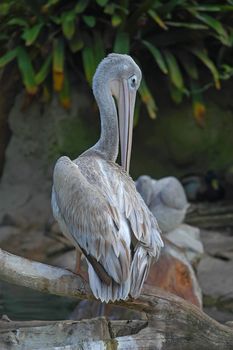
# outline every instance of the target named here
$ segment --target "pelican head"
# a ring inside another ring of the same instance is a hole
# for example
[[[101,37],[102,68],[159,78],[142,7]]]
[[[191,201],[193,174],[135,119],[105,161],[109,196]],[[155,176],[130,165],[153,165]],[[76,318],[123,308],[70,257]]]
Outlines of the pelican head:
[[[114,97],[116,101],[118,113],[120,138],[121,154],[121,163],[124,170],[128,172],[129,171],[132,143],[133,119],[136,93],[141,81],[141,70],[130,56],[123,54],[117,54],[113,53],[108,55],[105,59],[102,60],[97,69],[93,79],[93,92],[96,97],[97,92],[106,87]]]

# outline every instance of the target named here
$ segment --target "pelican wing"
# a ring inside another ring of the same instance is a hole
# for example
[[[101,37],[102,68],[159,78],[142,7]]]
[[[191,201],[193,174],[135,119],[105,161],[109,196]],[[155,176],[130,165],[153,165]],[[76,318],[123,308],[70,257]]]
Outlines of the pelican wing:
[[[96,186],[94,186],[82,175],[79,166],[66,157],[61,157],[56,164],[54,171],[54,180],[52,205],[56,218],[70,239],[83,250],[89,262],[93,265],[93,259],[101,265],[107,273],[115,282],[120,283],[124,281],[129,277],[131,260],[130,255],[130,244],[120,233],[120,229],[119,214],[116,208],[111,206]],[[101,277],[97,270],[94,271]]]
[[[111,163],[112,168],[116,168],[114,173],[118,174],[118,182],[116,179],[112,180],[112,186],[115,187],[115,191],[117,200],[114,208],[116,208],[118,204],[128,222],[135,237],[139,244],[143,246],[150,256],[157,257],[163,244],[160,235],[160,230],[158,226],[156,218],[153,215],[148,208],[143,199],[136,189],[135,183],[132,179],[121,167],[114,163]]]
[[[144,201],[136,189],[134,182],[125,171],[115,163],[108,162],[108,165],[113,173],[108,177],[110,182],[110,187],[115,194],[115,201],[112,201],[112,207],[118,207],[123,218],[126,221],[131,233],[131,238],[134,249],[131,267],[131,279],[130,292],[131,296],[136,297],[140,295],[143,284],[147,276],[153,258],[157,258],[163,243],[160,236],[160,231],[156,219],[149,210]],[[102,177],[107,173],[106,168],[103,172]],[[110,192],[107,187],[106,194]]]

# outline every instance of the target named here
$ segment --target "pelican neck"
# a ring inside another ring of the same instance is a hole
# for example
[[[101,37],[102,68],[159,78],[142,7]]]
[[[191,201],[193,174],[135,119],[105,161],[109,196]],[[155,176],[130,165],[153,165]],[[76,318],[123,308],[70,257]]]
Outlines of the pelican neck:
[[[100,137],[98,141],[91,149],[91,150],[101,154],[105,159],[115,162],[117,158],[119,150],[119,143],[118,120],[116,106],[113,98],[111,94],[107,83],[104,87],[98,86],[98,90],[94,92],[97,104],[99,108],[101,123],[101,132]]]

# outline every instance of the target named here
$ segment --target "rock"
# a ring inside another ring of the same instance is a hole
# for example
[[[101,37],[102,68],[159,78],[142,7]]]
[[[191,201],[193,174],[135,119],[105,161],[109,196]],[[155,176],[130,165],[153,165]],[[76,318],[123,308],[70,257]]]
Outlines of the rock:
[[[165,239],[165,247],[162,251],[159,260],[152,265],[150,272],[146,281],[146,284],[153,286],[159,287],[169,292],[177,295],[199,307],[202,308],[202,294],[192,266],[187,259],[185,255],[179,247],[177,247],[172,243]],[[84,318],[90,318],[100,316],[106,316],[110,319],[144,319],[145,317],[144,313],[132,312],[121,307],[110,305],[112,304],[103,304],[98,301],[90,301],[81,301],[77,306],[70,316],[71,319],[80,320]],[[53,265],[67,268],[73,270],[75,263],[75,251],[73,250],[60,255],[59,257],[51,259],[48,262]],[[83,259],[83,269],[86,269],[86,264]]]
[[[201,308],[202,306],[202,295],[200,287],[193,269],[182,250],[167,240],[165,240],[165,246],[162,250],[158,261],[151,267],[149,275],[146,282],[147,284],[159,287],[171,293],[173,293]]]
[[[141,175],[135,183],[137,190],[140,194],[144,200],[146,204],[152,213],[156,218],[159,226],[163,234],[164,233],[169,232],[177,228],[183,221],[185,217],[189,204],[187,200],[183,186],[177,178],[170,176],[171,177],[166,177],[156,180],[146,175]]]
[[[202,289],[203,294],[216,300],[220,299],[223,300],[233,300],[233,280],[232,276],[233,266],[233,260],[227,261],[222,260],[209,256],[207,256],[201,260],[198,266],[197,271],[198,280]]]
[[[228,260],[233,260],[233,236],[228,234],[227,232],[210,231],[202,229],[201,232],[201,239],[203,243],[205,251],[209,255],[221,258]]]
[[[229,327],[233,328],[233,321],[228,321],[224,324],[227,325]]]
[[[203,311],[209,316],[221,323],[223,324],[229,322],[233,319],[233,315],[231,310],[223,309],[224,308],[219,308],[213,305],[211,307],[211,305],[209,306],[205,306],[203,307]],[[205,296],[204,298],[204,304],[205,302]]]
[[[3,241],[4,241],[10,238],[11,237],[16,235],[20,233],[20,229],[14,226],[8,225],[6,226],[4,226],[0,227],[0,242]]]
[[[233,281],[232,277],[233,265],[233,237],[229,232],[225,231],[220,232],[214,231],[208,231],[201,229],[201,238],[203,242],[206,255],[201,260],[197,267],[197,274],[199,282],[203,292],[205,311],[212,317],[213,317],[220,322],[225,322],[233,319],[232,315],[233,309]]]
[[[1,243],[1,248],[6,250],[11,253],[29,258],[30,259],[42,262],[43,261],[47,261],[48,257],[52,258],[51,257],[58,254],[64,250],[65,245],[62,243],[48,236],[45,231],[40,230],[35,227],[25,230],[20,229],[22,228],[14,228],[14,230],[9,230],[6,235],[4,240],[0,241]],[[1,235],[1,230],[5,230],[6,226],[0,228],[0,233]]]
[[[204,252],[203,244],[200,239],[200,231],[197,227],[193,227],[189,225],[185,224],[182,224],[176,229],[166,234],[166,238],[168,239],[179,247],[183,249],[188,259],[191,263],[195,263],[201,256]]]
[[[53,254],[53,247],[57,246],[55,241],[53,246],[49,244],[45,233],[46,228],[53,220],[50,201],[52,182],[52,175],[54,163],[61,154],[66,154],[72,157],[79,154],[96,140],[95,135],[97,128],[90,128],[85,126],[87,115],[92,115],[90,101],[88,95],[79,91],[78,94],[74,91],[72,107],[69,111],[65,111],[60,105],[56,97],[53,98],[51,103],[45,105],[38,102],[31,103],[26,109],[22,109],[24,102],[24,94],[20,93],[15,100],[9,115],[9,124],[12,135],[6,151],[4,168],[0,185],[0,224],[2,237],[10,246],[3,246],[10,251],[32,257],[33,250],[38,252],[33,258],[41,260],[42,256],[46,257],[41,250],[43,243],[46,254]],[[20,246],[16,247],[15,241],[10,239],[10,235],[15,238],[15,233],[4,226],[13,226],[21,231],[16,233],[22,237],[15,239]],[[28,239],[33,231],[35,236],[29,245]],[[38,241],[36,237],[40,238],[38,250],[32,243]],[[85,120],[79,117],[85,112]],[[28,250],[30,244],[32,249],[31,254]]]
[[[185,222],[191,225],[196,226],[203,229],[220,230],[223,228],[233,228],[233,205],[232,201],[220,201],[212,203],[208,202],[203,202],[192,204],[189,210],[185,219]]]
[[[183,103],[178,106],[174,106],[164,94],[160,99],[160,106],[158,118],[155,123],[145,119],[135,129],[131,168],[133,171],[132,175],[136,177],[145,172],[157,177],[163,177],[171,174],[177,177],[194,172],[198,169],[199,172],[205,172],[211,169],[224,169],[227,164],[233,164],[233,140],[232,136],[233,131],[232,116],[232,102],[228,96],[228,102],[224,105],[221,101],[225,100],[225,95],[229,94],[228,89],[232,90],[232,81],[228,88],[222,90],[222,94],[213,97],[213,90],[209,91],[206,100],[206,127],[200,128],[195,121],[192,111],[188,103]]]
[[[74,249],[67,251],[64,253],[60,253],[59,255],[49,259],[48,260],[47,262],[52,265],[59,267],[62,267],[70,270],[73,271],[75,267],[76,259],[76,250]],[[83,266],[85,269],[85,265],[83,262]]]
[[[15,97],[19,88],[18,79],[19,81],[19,74],[17,74],[17,67],[8,66],[3,69],[1,69],[0,76],[1,93],[0,98],[0,156],[0,176],[1,176],[4,164],[5,156],[5,150],[10,138],[10,132],[8,122],[8,116],[14,102]]]
[[[202,298],[200,289],[193,269],[182,250],[166,239],[165,240],[165,246],[162,250],[158,261],[153,264],[145,284],[159,287],[177,295],[191,302],[199,307],[202,307]],[[49,263],[56,266],[67,268],[71,270],[75,267],[75,250],[71,250],[56,257],[48,260]],[[84,258],[82,264],[82,268],[86,270],[86,263]]]
[[[122,319],[145,319],[145,314],[135,311],[126,309],[122,307],[116,306],[109,304],[105,304],[98,301],[82,300],[78,304],[70,315],[69,319],[78,320],[87,319],[100,316],[106,316],[110,319],[115,319],[113,320]],[[75,249],[74,249],[67,252],[63,253],[56,257],[49,259],[48,263],[59,267],[63,267],[68,269],[73,270],[75,266],[76,257],[76,253]],[[87,267],[86,263],[84,259],[82,259],[82,270],[87,271]]]

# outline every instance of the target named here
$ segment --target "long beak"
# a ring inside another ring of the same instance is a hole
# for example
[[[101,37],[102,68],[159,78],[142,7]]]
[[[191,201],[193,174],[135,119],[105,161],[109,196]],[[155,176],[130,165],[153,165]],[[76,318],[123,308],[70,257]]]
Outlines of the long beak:
[[[130,91],[129,89],[127,80],[124,79],[121,88],[120,86],[118,106],[119,120],[120,137],[121,153],[121,162],[122,166],[125,171],[129,172],[131,154],[132,142],[133,120],[135,101],[136,95],[136,91]]]

